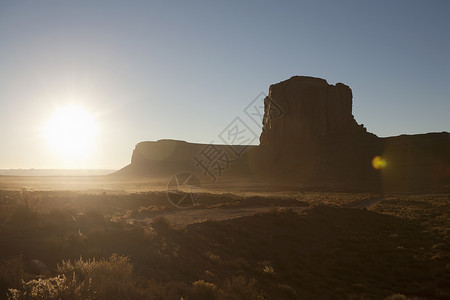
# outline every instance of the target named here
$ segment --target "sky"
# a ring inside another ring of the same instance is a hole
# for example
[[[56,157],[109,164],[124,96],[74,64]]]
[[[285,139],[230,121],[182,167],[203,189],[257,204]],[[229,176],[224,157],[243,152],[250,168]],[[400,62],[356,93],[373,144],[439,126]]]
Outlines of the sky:
[[[53,169],[58,168],[119,169],[130,163],[132,151],[137,143],[162,139],[176,139],[201,143],[220,143],[219,135],[237,116],[259,135],[261,128],[245,114],[245,108],[263,93],[267,94],[270,85],[299,74],[323,78],[331,84],[341,82],[350,86],[353,92],[353,111],[356,121],[380,137],[404,134],[450,131],[450,1],[165,1],[0,1],[0,169],[21,168]],[[62,155],[42,132],[54,118],[55,112],[69,106],[81,107],[96,127],[87,129],[92,134],[88,152],[83,157]]]

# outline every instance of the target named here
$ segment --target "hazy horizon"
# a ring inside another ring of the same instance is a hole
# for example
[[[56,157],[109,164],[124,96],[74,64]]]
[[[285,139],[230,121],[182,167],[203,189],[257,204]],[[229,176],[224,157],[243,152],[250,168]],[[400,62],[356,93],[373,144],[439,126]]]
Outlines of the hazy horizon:
[[[197,143],[221,142],[218,136],[233,119],[240,116],[259,135],[261,127],[245,118],[244,108],[263,93],[267,94],[269,86],[297,75],[320,77],[332,84],[340,82],[350,86],[353,92],[353,111],[356,121],[380,137],[435,132],[450,131],[450,53],[450,1],[403,1],[359,2],[351,1],[289,2],[278,3],[266,2],[187,3],[98,1],[92,2],[22,1],[0,3],[0,104],[1,133],[0,169],[100,169],[117,170],[129,164],[134,147],[138,142],[165,139],[174,139]]]
[[[25,176],[29,177],[38,176],[46,176],[50,177],[57,176],[55,177],[62,176],[98,176],[112,174],[118,170],[100,169],[33,169],[35,168],[27,169],[22,169],[0,169],[0,176]]]

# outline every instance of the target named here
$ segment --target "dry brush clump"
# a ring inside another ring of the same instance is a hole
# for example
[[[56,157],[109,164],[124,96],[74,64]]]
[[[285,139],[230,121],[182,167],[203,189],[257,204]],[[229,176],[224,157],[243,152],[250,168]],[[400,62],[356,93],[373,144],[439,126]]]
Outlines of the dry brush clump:
[[[242,300],[260,300],[267,299],[267,295],[258,288],[258,281],[253,278],[249,279],[242,275],[240,275],[224,281],[220,287],[213,283],[202,280],[195,281],[192,286],[189,293],[189,299],[206,300],[210,300],[214,299],[219,300],[233,300],[237,299]]]
[[[9,299],[134,299],[137,291],[135,288],[136,283],[133,277],[133,267],[128,257],[113,254],[109,259],[91,260],[84,260],[81,258],[74,261],[63,261],[57,268],[57,275],[49,278],[39,278],[24,282],[23,280],[21,288],[9,290]]]
[[[151,280],[146,280],[137,276],[133,272],[133,267],[128,257],[114,254],[110,258],[97,260],[93,259],[84,260],[81,258],[74,261],[63,261],[57,268],[57,275],[47,278],[39,277],[26,281],[22,280],[20,286],[8,290],[8,299],[12,300],[29,299],[181,299],[194,299],[198,300],[207,299],[266,299],[265,295],[258,287],[257,281],[252,278],[248,279],[242,275],[226,280],[219,287],[214,283],[201,280],[194,281],[191,286],[176,281],[161,283]]]

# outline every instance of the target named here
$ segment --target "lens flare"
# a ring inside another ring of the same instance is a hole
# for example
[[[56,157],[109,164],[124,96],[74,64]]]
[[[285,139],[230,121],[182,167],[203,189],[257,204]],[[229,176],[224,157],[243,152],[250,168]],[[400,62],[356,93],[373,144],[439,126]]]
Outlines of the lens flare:
[[[372,160],[372,164],[373,168],[377,170],[384,169],[386,167],[387,163],[385,159],[380,156],[375,156]]]

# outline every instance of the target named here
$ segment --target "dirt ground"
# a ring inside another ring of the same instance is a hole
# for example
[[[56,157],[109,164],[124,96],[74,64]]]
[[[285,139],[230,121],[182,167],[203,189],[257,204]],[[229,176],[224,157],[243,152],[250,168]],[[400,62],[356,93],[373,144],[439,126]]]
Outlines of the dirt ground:
[[[223,295],[236,292],[251,299],[447,299],[450,295],[450,194],[406,194],[329,192],[276,189],[265,190],[261,187],[233,188],[205,188],[192,194],[181,190],[177,196],[195,199],[181,208],[173,204],[164,182],[134,181],[116,181],[102,177],[68,177],[60,178],[0,177],[0,299],[5,298],[10,288],[22,291],[37,278],[50,281],[62,275],[58,265],[63,261],[81,259],[108,259],[115,254],[126,257],[134,268],[127,289],[127,295],[140,295],[144,299],[228,299]],[[37,260],[48,267],[48,272],[42,275],[31,268],[29,263]],[[115,281],[112,286],[121,284]]]

